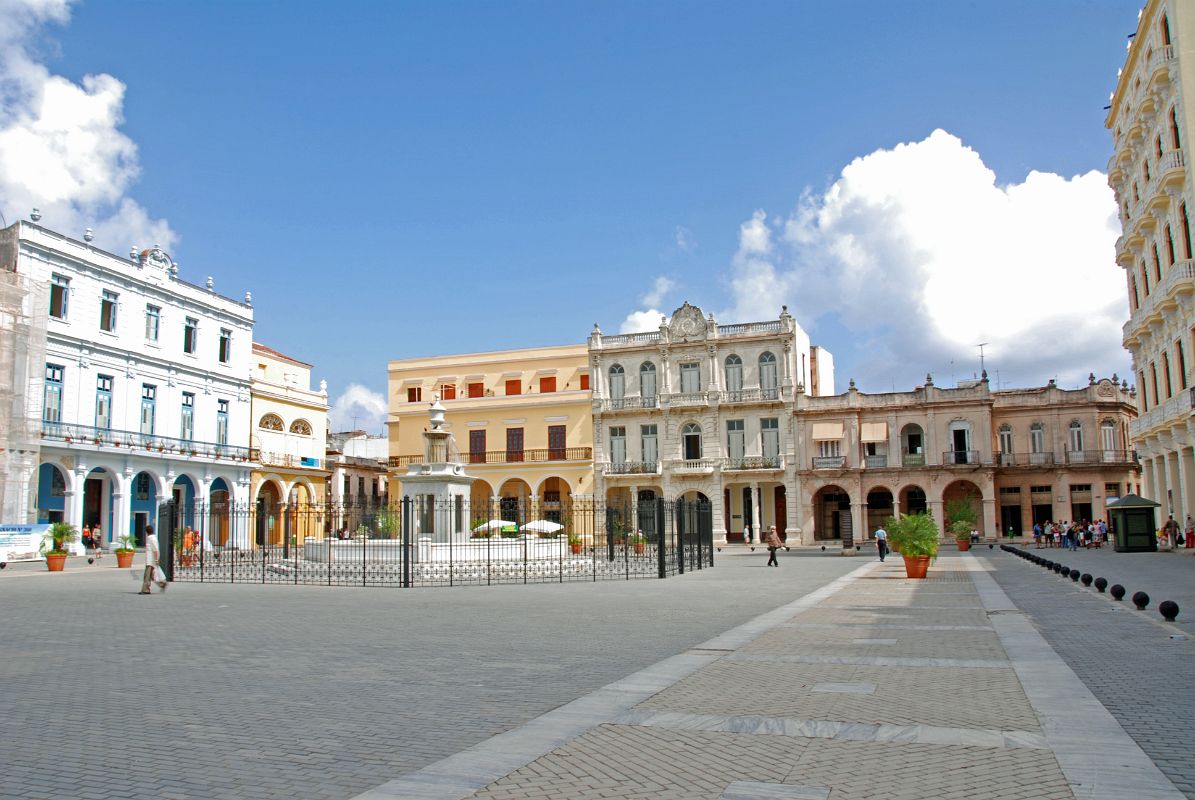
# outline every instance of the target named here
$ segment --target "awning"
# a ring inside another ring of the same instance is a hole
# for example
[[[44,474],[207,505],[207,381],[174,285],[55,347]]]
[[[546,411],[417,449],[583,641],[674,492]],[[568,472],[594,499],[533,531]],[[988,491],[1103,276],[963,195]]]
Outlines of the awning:
[[[812,440],[839,440],[843,438],[843,423],[839,422],[834,422],[830,423],[813,423]]]
[[[863,422],[861,428],[861,442],[883,442],[888,440],[888,430],[886,422]]]

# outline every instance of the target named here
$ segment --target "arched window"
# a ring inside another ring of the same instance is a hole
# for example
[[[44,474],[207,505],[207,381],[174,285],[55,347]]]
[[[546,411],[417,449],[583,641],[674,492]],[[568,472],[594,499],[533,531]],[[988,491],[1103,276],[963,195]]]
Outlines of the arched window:
[[[739,399],[743,384],[742,367],[742,360],[738,355],[732,354],[725,359],[724,369],[725,373],[725,387],[729,395],[729,399],[734,400]]]
[[[1074,420],[1069,424],[1068,435],[1070,450],[1074,453],[1080,453],[1084,451],[1083,430],[1082,423],[1078,420]]]
[[[1030,443],[1031,463],[1038,464],[1047,463],[1045,460],[1045,446],[1044,425],[1040,422],[1034,422],[1030,427]]]
[[[296,419],[290,426],[290,433],[308,436],[312,434],[311,426],[306,420],[300,419]]]
[[[760,384],[763,399],[776,399],[778,395],[777,361],[775,356],[770,352],[765,352],[759,356]]]
[[[642,362],[640,369],[640,396],[645,399],[651,398],[654,406],[654,399],[657,394],[657,372],[654,363],[650,362]]]
[[[695,423],[688,423],[682,428],[683,458],[686,460],[695,460],[701,458],[702,446],[702,437],[700,427]]]
[[[622,366],[618,364],[613,364],[609,370],[609,397],[614,400],[620,400],[624,398],[625,394],[625,372]]]
[[[1116,459],[1118,447],[1117,427],[1115,421],[1111,419],[1105,419],[1100,424],[1101,447],[1104,452],[1104,461],[1109,462],[1123,459]]]
[[[270,413],[263,416],[259,423],[259,428],[266,430],[277,431],[284,431],[283,421],[278,415]]]
[[[1002,463],[1011,464],[1013,451],[1013,435],[1011,426],[1005,422],[998,430],[999,447]]]

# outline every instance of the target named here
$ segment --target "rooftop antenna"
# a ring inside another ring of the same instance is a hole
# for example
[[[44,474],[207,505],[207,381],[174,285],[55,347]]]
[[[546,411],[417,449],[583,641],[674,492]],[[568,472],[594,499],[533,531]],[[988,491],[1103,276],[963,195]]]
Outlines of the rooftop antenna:
[[[985,367],[984,354],[983,348],[990,343],[985,342],[978,344],[979,351],[981,363],[981,371],[985,371]]]

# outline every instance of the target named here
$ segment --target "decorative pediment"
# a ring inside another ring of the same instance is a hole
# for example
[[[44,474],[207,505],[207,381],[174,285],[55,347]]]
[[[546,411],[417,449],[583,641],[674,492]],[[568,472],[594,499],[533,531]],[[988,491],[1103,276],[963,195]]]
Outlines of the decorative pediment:
[[[668,325],[669,337],[672,341],[692,341],[706,338],[708,331],[708,324],[701,310],[686,301],[682,306],[675,310]]]

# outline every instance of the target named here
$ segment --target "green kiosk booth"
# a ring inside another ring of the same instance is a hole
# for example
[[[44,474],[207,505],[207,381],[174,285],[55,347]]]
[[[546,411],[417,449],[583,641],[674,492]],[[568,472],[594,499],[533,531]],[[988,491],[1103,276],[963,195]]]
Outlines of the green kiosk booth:
[[[1157,552],[1157,545],[1155,511],[1161,504],[1133,494],[1128,494],[1107,504],[1106,508],[1114,531],[1114,546],[1116,552]]]

